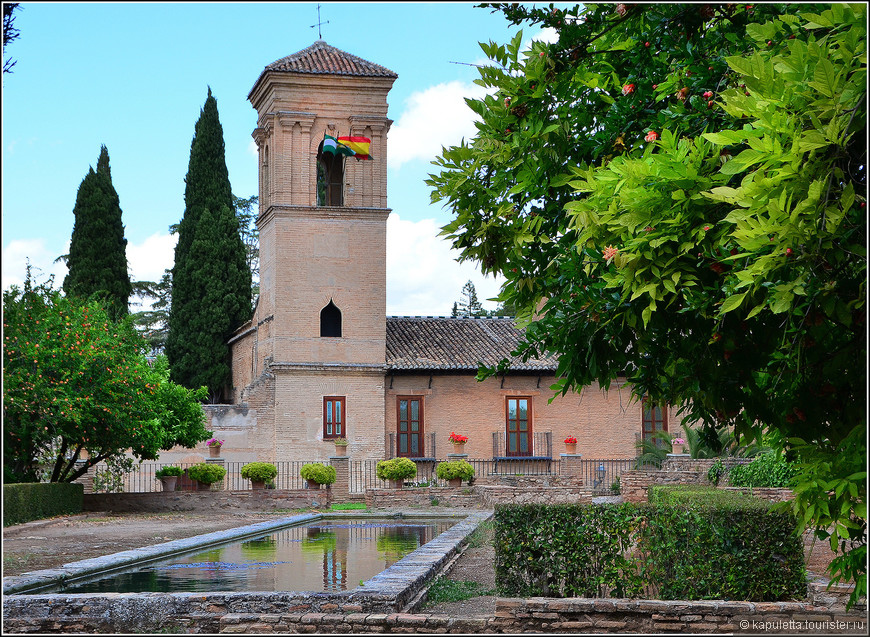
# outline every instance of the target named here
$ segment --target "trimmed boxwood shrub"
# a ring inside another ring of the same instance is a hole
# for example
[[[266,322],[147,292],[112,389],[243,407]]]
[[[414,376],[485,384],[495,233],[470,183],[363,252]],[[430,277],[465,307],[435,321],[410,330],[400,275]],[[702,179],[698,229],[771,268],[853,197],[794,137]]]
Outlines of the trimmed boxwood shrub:
[[[277,468],[274,464],[262,462],[252,462],[243,466],[240,473],[242,478],[251,480],[253,482],[267,482],[273,480],[277,475]]]
[[[446,480],[459,478],[468,481],[474,478],[475,472],[473,466],[464,460],[441,462],[436,467],[436,475],[439,479]]]
[[[312,480],[322,485],[324,484],[328,485],[334,483],[337,477],[336,471],[334,467],[316,463],[310,463],[302,466],[300,470],[300,475],[303,479]]]
[[[181,467],[169,465],[164,467],[160,469],[155,472],[155,477],[158,479],[166,477],[179,477],[183,475],[183,471]]]
[[[417,470],[416,464],[408,458],[401,457],[388,460],[379,461],[376,466],[376,474],[379,479],[384,480],[404,480],[416,476]]]
[[[647,596],[660,599],[716,599],[758,601],[777,601],[804,597],[806,589],[802,542],[791,513],[765,501],[713,488],[659,487],[651,490],[649,505],[498,505],[495,512],[496,584],[501,595],[516,597],[550,596],[617,597]]]
[[[212,484],[222,481],[226,474],[226,469],[220,465],[208,463],[200,463],[192,466],[187,469],[187,476],[193,480],[207,484]]]
[[[75,483],[16,483],[18,484],[3,484],[3,526],[7,526],[60,515],[78,514],[82,512],[83,502],[83,485]]]

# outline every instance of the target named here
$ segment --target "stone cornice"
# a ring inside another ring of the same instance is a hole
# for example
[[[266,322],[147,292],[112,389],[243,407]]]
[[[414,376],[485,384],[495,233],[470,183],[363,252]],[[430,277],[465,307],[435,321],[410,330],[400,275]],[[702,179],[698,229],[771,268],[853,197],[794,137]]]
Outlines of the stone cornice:
[[[312,219],[344,219],[367,220],[381,218],[385,220],[393,210],[388,208],[345,207],[313,206],[272,205],[257,218],[258,225],[267,222],[273,217],[302,217]]]
[[[355,363],[328,363],[316,362],[308,363],[274,362],[269,365],[269,371],[274,373],[293,374],[334,374],[357,375],[368,376],[372,375],[385,376],[386,372],[386,365],[382,365]]]

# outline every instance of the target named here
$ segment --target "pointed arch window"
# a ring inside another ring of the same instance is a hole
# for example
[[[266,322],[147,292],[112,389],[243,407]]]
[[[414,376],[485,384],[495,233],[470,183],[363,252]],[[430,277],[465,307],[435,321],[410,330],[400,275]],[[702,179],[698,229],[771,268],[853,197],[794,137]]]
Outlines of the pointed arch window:
[[[321,337],[342,337],[342,315],[340,309],[331,301],[321,310],[320,319],[321,328],[320,333]]]
[[[343,206],[344,156],[339,153],[323,153],[323,142],[320,143],[317,156],[317,206]]]

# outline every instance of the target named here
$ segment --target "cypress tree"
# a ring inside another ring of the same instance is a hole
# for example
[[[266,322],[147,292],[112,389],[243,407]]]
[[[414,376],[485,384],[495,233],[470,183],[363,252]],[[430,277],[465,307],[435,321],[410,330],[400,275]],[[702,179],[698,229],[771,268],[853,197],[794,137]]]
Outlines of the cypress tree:
[[[80,184],[73,211],[75,219],[67,262],[69,272],[64,280],[63,289],[67,295],[81,297],[97,296],[105,303],[110,317],[115,321],[128,314],[128,302],[132,289],[126,256],[126,243],[119,198],[112,182],[107,148],[102,144],[96,171],[91,168]]]
[[[170,363],[172,380],[189,388],[206,386],[212,402],[220,400],[231,379],[230,349],[227,342],[233,331],[251,316],[251,276],[236,214],[226,165],[224,141],[216,101],[209,88],[207,98],[195,127],[185,188],[185,211],[179,226],[172,278],[172,289],[166,353]]]

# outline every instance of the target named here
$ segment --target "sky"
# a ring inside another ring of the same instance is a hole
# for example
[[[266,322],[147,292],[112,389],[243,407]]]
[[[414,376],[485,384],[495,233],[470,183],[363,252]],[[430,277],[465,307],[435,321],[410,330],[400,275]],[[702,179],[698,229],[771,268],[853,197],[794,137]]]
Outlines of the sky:
[[[23,283],[28,260],[40,280],[53,273],[58,288],[67,270],[56,258],[67,253],[74,221],[73,208],[79,184],[97,160],[102,144],[108,148],[113,183],[121,201],[131,279],[156,281],[173,262],[175,240],[168,227],[180,221],[184,208],[183,193],[193,131],[210,87],[217,101],[232,192],[245,198],[258,194],[257,157],[252,135],[257,115],[246,97],[264,67],[319,40],[396,72],[398,76],[389,95],[388,205],[393,211],[387,223],[387,316],[448,316],[466,281],[471,279],[484,306],[493,310],[501,279],[483,276],[474,262],[458,263],[448,241],[437,236],[452,214],[440,204],[430,204],[430,189],[424,182],[442,148],[474,136],[473,114],[463,99],[483,95],[475,65],[486,61],[478,42],[506,43],[518,31],[499,14],[462,2],[321,2],[319,22],[316,2],[83,3],[21,2],[14,24],[21,34],[3,54],[16,60],[12,73],[2,74],[2,288]],[[523,40],[553,38],[526,25]]]

